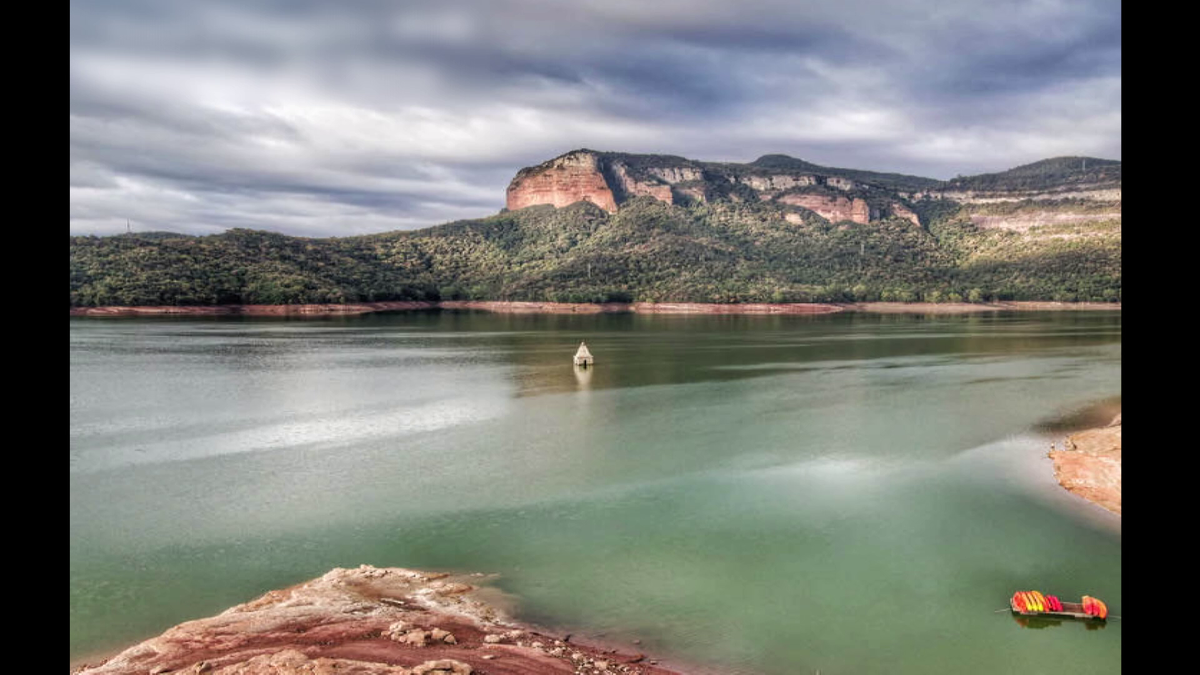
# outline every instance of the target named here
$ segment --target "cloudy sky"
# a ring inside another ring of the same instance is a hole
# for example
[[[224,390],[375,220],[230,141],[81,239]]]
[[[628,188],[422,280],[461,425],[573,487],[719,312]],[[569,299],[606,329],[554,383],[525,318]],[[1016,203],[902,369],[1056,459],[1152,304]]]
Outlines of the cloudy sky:
[[[765,153],[783,153],[823,165],[907,173],[939,178],[1001,170],[1052,156],[1079,155],[1121,159],[1121,8],[1118,0],[584,0],[176,2],[107,0],[71,2],[70,65],[71,233],[89,234],[160,230],[205,234],[240,227],[324,237],[404,229],[493,214],[503,206],[505,186],[517,170],[576,148],[669,154],[710,161],[750,161]]]

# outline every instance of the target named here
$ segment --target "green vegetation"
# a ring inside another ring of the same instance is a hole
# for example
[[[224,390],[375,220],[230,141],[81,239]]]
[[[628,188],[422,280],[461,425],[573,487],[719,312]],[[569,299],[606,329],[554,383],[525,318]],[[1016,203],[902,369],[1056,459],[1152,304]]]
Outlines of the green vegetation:
[[[895,191],[913,192],[938,187],[942,182],[935,179],[902,174],[876,172],[861,170],[824,167],[785,155],[776,154],[763,156],[746,166],[772,171],[789,173],[806,172],[827,176],[837,176]]]
[[[830,223],[808,211],[769,202],[711,202],[678,207],[639,197],[611,215],[586,202],[559,209],[543,205],[425,229],[346,238],[312,239],[241,229],[204,237],[163,234],[71,238],[71,306],[341,303],[358,301],[464,299],[582,302],[622,301],[763,302],[852,301],[1120,300],[1120,225],[1086,223],[1020,232],[976,229],[963,209],[952,202],[928,200],[913,203],[926,228],[895,217],[868,224]],[[801,214],[801,224],[784,220],[787,213]]]
[[[955,178],[941,186],[947,190],[1002,191],[1031,190],[1084,185],[1103,187],[1121,188],[1121,162],[1088,157],[1057,157],[1017,167],[1004,172]]]

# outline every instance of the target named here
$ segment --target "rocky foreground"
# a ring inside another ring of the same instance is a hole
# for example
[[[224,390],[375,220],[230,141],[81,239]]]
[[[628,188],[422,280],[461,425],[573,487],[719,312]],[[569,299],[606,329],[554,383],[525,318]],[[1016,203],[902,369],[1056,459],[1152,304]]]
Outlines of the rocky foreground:
[[[209,618],[186,622],[124,651],[101,664],[77,667],[72,675],[153,675],[161,673],[204,673],[212,675],[289,675],[293,674],[380,675],[512,675],[529,673],[634,674],[676,674],[639,653],[628,653],[570,642],[571,635],[556,637],[512,622],[497,608],[476,598],[477,586],[466,582],[479,577],[456,578],[445,574],[364,565],[356,569],[337,568],[319,578],[288,588],[274,591]]]
[[[1075,433],[1067,437],[1061,450],[1052,448],[1049,454],[1054,464],[1056,478],[1064,488],[1102,507],[1119,515],[1121,511],[1121,417],[1119,413],[1107,426]]]

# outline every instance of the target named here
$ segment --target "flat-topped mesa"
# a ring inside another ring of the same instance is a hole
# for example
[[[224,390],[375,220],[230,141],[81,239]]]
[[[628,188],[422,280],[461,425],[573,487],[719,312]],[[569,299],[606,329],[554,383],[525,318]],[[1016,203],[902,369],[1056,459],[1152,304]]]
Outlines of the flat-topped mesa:
[[[870,205],[862,195],[879,193],[880,187],[832,173],[840,170],[830,170],[782,155],[768,156],[749,164],[702,162],[669,155],[638,155],[578,149],[538,165],[520,170],[508,186],[506,204],[508,211],[543,204],[561,207],[582,201],[590,202],[611,213],[624,203],[638,197],[649,197],[668,204],[703,202],[717,199],[774,201],[810,210],[831,221],[847,220],[863,224],[889,216],[898,216],[919,224],[916,214],[904,204],[889,200]]]
[[[629,200],[645,196],[671,205],[716,201],[760,201],[792,206],[782,214],[791,223],[804,223],[806,210],[832,222],[850,221],[862,225],[889,218],[904,219],[919,227],[923,224],[914,208],[921,199],[948,199],[980,211],[981,225],[1026,230],[1032,224],[1105,220],[1119,222],[1120,161],[1081,157],[1052,158],[999,173],[965,177],[945,181],[908,175],[821,166],[784,155],[766,155],[750,163],[704,162],[676,156],[594,151],[580,148],[517,173],[507,189],[507,210],[542,204],[560,207],[582,201],[590,202],[610,213]],[[1061,201],[1050,209],[1052,218],[1042,213],[1012,213],[1014,207],[985,207],[988,203],[1029,201]],[[1101,213],[1093,203],[1105,202],[1108,208]],[[1081,199],[1089,203],[1082,207],[1075,203]]]
[[[703,170],[682,158],[666,158],[667,165],[634,168],[618,155],[583,149],[572,151],[536,166],[524,168],[514,177],[507,190],[506,206],[510,211],[538,204],[550,204],[557,208],[581,201],[588,201],[611,213],[616,211],[618,205],[638,196],[646,196],[671,204],[677,203],[671,187],[676,183],[700,183],[703,179]],[[703,199],[703,190],[689,191],[685,189],[680,193],[696,199]],[[678,160],[679,165],[674,167],[672,160]]]
[[[590,201],[606,211],[612,212],[616,211],[616,199],[603,174],[602,165],[598,154],[587,150],[578,150],[563,155],[536,166],[522,169],[514,178],[507,189],[506,206],[510,211],[538,204],[550,204],[556,207],[562,207],[580,201]]]

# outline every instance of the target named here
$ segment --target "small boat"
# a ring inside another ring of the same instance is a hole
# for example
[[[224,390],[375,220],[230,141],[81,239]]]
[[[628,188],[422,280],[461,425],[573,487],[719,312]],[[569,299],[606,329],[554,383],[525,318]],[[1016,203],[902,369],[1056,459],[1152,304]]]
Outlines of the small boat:
[[[1062,601],[1052,595],[1044,595],[1038,591],[1017,591],[1010,599],[1010,605],[1013,612],[1025,616],[1053,618],[1067,618],[1091,621],[1106,621],[1108,614],[1107,606],[1100,600],[1087,595],[1083,596],[1080,603]]]

